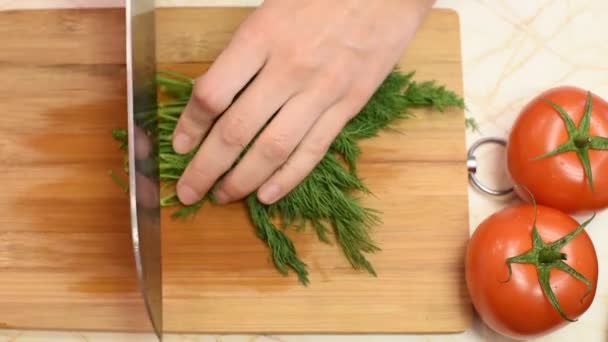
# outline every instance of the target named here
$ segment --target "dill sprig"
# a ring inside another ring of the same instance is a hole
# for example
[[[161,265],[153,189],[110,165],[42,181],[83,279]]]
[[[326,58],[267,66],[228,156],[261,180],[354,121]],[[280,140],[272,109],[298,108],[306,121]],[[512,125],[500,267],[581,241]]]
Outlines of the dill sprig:
[[[129,191],[129,187],[128,182],[118,176],[113,170],[109,170],[108,173],[108,174],[112,179],[115,183],[121,187],[125,193],[128,193]]]
[[[372,230],[381,223],[381,212],[363,206],[356,194],[371,194],[357,174],[357,161],[361,153],[360,140],[376,137],[382,130],[388,130],[399,121],[411,116],[410,108],[428,107],[440,111],[450,107],[464,108],[463,100],[455,93],[431,81],[419,83],[413,81],[414,72],[406,73],[394,70],[384,81],[357,116],[351,120],[333,142],[328,153],[302,183],[279,201],[271,205],[262,204],[253,193],[246,198],[249,215],[258,237],[268,245],[273,262],[279,272],[286,275],[291,268],[304,286],[309,283],[307,266],[299,257],[293,241],[284,233],[285,229],[303,230],[308,227],[314,231],[321,242],[332,243],[332,235],[353,268],[365,270],[371,274],[376,275],[373,265],[366,259],[366,254],[377,252],[381,248],[372,240]],[[195,154],[197,149],[186,155],[178,155],[172,148],[172,135],[178,120],[191,95],[193,80],[187,76],[168,71],[160,71],[157,78],[160,92],[173,99],[158,103],[158,109],[143,121],[157,120],[159,136],[159,160],[160,178],[163,183],[161,201],[163,207],[178,206],[178,210],[172,214],[174,218],[187,217],[196,213],[206,201],[215,202],[211,194],[207,195],[202,201],[190,206],[182,206],[175,193],[174,186]],[[124,152],[127,142],[127,134],[125,129],[115,129],[113,135]],[[244,149],[242,156],[251,144]]]
[[[466,119],[465,117],[465,127],[471,131],[471,132],[475,132],[480,133],[480,129],[479,125],[475,119],[476,118],[471,117],[467,117]]]

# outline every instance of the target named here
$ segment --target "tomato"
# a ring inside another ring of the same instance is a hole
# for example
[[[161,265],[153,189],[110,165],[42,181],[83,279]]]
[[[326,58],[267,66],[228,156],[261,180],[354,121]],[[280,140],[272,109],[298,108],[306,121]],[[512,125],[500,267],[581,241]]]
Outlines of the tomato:
[[[514,123],[508,140],[507,151],[507,162],[509,174],[515,184],[516,191],[522,198],[527,199],[525,187],[534,195],[538,203],[553,207],[569,213],[588,211],[608,207],[608,138],[608,103],[596,95],[592,95],[579,88],[564,86],[550,89],[539,95],[525,106]],[[577,131],[573,134],[568,134],[566,122],[557,109],[548,103],[547,100],[562,108],[571,119]],[[555,150],[561,145],[569,144],[569,151],[539,159],[535,158]],[[588,116],[590,124],[586,131],[582,124],[588,98],[590,106]],[[588,175],[585,170],[583,159],[588,154]]]
[[[549,333],[570,322],[565,318],[574,319],[582,315],[590,306],[595,296],[598,274],[598,265],[596,253],[592,241],[583,229],[588,221],[580,225],[565,213],[549,207],[538,205],[536,229],[545,246],[542,252],[531,255],[538,265],[512,262],[512,273],[510,279],[507,260],[517,256],[521,259],[529,258],[533,243],[535,210],[532,204],[523,204],[505,209],[489,217],[480,224],[472,236],[467,248],[465,266],[466,283],[473,304],[482,321],[493,330],[506,336],[519,339],[538,337]],[[548,295],[541,285],[542,273],[547,273],[546,283],[555,295],[558,306],[563,310],[564,316],[560,314],[557,307],[550,301]],[[588,283],[554,266],[563,262],[585,277]],[[548,246],[552,243],[567,235],[572,239],[549,251]]]

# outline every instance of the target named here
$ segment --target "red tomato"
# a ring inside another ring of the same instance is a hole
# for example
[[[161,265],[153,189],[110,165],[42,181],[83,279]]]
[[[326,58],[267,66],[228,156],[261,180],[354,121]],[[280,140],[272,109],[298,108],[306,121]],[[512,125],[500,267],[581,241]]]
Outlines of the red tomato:
[[[472,236],[467,249],[465,269],[467,287],[474,306],[480,317],[490,328],[506,336],[520,339],[537,337],[553,331],[568,323],[551,303],[541,287],[536,265],[512,263],[512,275],[510,280],[506,260],[511,257],[521,255],[533,248],[534,205],[526,204],[505,209],[491,216],[481,223]],[[562,260],[592,282],[590,288],[582,281],[559,269],[552,269],[549,273],[549,284],[564,312],[569,318],[574,319],[583,314],[591,304],[595,296],[598,274],[598,265],[596,253],[592,242],[586,232],[582,231],[557,251],[566,254],[567,260]],[[544,243],[548,244],[562,238],[580,226],[576,221],[566,214],[550,207],[538,206],[537,230]]]
[[[547,91],[534,98],[521,112],[514,124],[508,140],[507,153],[508,172],[516,186],[516,191],[522,198],[527,199],[527,192],[522,189],[527,188],[534,196],[539,204],[550,206],[569,213],[600,209],[608,206],[608,150],[588,149],[591,173],[594,187],[592,191],[581,161],[575,150],[536,160],[533,159],[553,150],[570,139],[564,121],[557,110],[544,100],[548,100],[562,107],[571,118],[576,127],[580,128],[588,95],[586,91],[575,87],[558,87]],[[594,94],[591,101],[590,124],[589,131],[579,137],[579,141],[585,142],[586,137],[608,137],[608,103]],[[595,143],[599,144],[601,138],[596,138]]]

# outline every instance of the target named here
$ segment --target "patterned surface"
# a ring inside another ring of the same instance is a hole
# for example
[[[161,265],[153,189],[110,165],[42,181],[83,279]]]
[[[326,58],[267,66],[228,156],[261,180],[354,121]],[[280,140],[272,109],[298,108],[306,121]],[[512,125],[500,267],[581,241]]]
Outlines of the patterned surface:
[[[480,123],[480,133],[468,133],[469,144],[482,136],[505,137],[520,108],[532,97],[546,88],[558,85],[569,84],[588,88],[608,98],[608,47],[605,43],[605,34],[608,30],[608,2],[604,0],[519,1],[499,0],[439,0],[436,6],[453,8],[459,12],[461,19],[465,95],[470,115]],[[608,260],[608,211],[603,211],[587,229],[595,244],[601,264],[599,286],[595,301],[589,310],[578,322],[540,340],[545,341],[608,341],[608,264],[601,262]],[[165,341],[269,342],[273,341],[296,342],[322,341],[335,342],[450,341],[498,341],[502,339],[476,320],[472,328],[465,333],[456,335],[356,336],[216,336],[169,336]],[[53,341],[153,341],[152,336],[121,334],[61,333],[22,331],[0,331],[0,342]],[[122,6],[125,0],[0,0],[0,9],[67,7],[103,7]],[[494,199],[479,194],[472,188],[470,200],[471,230],[486,217],[500,208],[516,202],[515,198]],[[479,153],[480,177],[492,184],[498,184],[502,174],[500,150],[487,149]],[[255,5],[261,2],[254,0],[157,0],[160,6],[230,5]]]

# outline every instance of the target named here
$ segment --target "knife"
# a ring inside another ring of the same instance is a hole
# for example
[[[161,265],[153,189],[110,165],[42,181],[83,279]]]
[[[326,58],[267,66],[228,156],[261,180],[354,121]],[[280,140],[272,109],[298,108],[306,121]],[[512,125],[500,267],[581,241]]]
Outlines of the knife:
[[[160,213],[160,192],[158,158],[158,137],[156,115],[157,102],[156,83],[155,28],[155,0],[126,0],[126,56],[128,111],[129,188],[132,240],[139,285],[151,324],[158,339],[162,341],[162,279]]]

